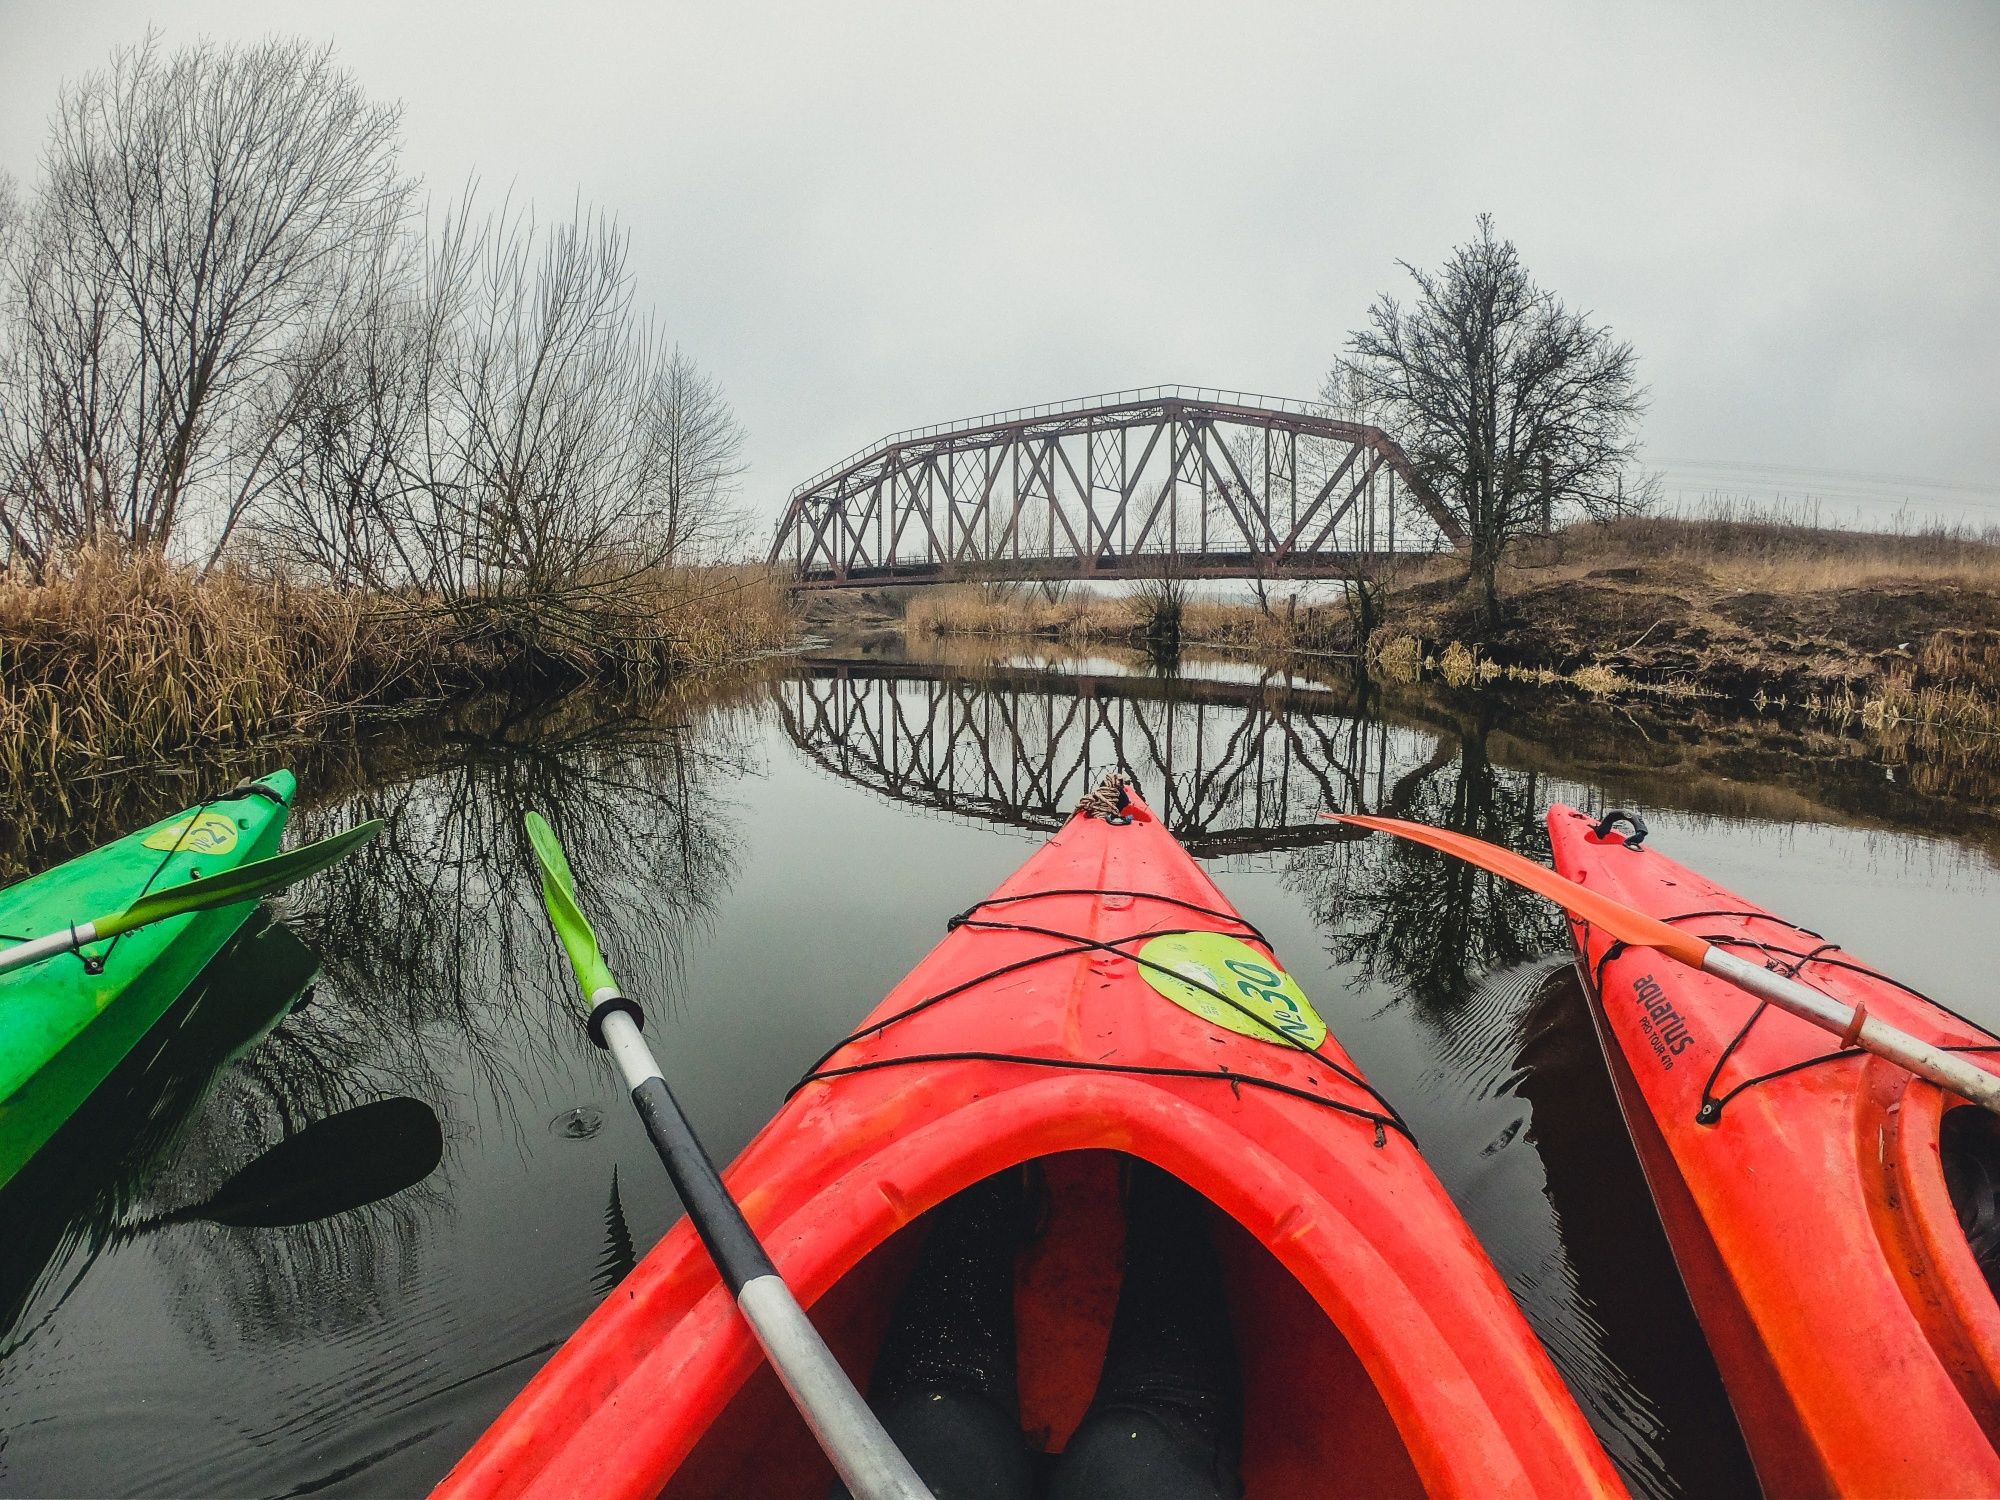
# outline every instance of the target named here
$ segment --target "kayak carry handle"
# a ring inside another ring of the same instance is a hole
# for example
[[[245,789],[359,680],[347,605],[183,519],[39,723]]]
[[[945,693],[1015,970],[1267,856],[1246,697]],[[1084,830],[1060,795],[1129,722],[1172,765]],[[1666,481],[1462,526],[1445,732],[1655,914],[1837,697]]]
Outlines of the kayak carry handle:
[[[1624,839],[1624,846],[1629,849],[1638,849],[1649,835],[1648,825],[1640,814],[1622,809],[1612,809],[1603,814],[1594,827],[1593,836],[1600,841],[1605,840],[1618,824],[1622,822],[1632,830]]]

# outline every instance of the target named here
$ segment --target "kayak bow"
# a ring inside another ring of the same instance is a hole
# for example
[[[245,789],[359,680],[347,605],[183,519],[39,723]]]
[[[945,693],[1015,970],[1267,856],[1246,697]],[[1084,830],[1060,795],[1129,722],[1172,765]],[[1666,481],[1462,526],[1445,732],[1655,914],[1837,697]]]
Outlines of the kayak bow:
[[[1995,1114],[2000,1114],[2000,1078],[1870,1013],[1866,1004],[1847,1005],[1780,971],[1741,958],[1727,947],[1618,901],[1516,853],[1467,834],[1407,820],[1356,814],[1326,813],[1327,820],[1395,835],[1449,853],[1549,898],[1576,919],[1598,926],[1624,945],[1656,949],[1684,966],[1709,973],[1840,1038],[1840,1044],[1875,1053]],[[1632,840],[1632,849],[1644,838],[1643,830]]]
[[[1219,1254],[1243,1380],[1242,1478],[1249,1496],[1618,1494],[1617,1475],[1505,1286],[1402,1126],[1262,939],[1136,797],[1119,809],[1093,799],[992,896],[972,907],[860,1028],[829,1051],[727,1172],[728,1187],[773,1260],[857,1382],[867,1383],[891,1310],[939,1204],[997,1173],[1034,1161],[1048,1210],[1015,1264],[1021,1426],[1044,1451],[1060,1451],[1089,1405],[1103,1361],[1123,1263],[1120,1163],[1139,1157],[1199,1193]],[[824,1494],[832,1475],[742,1325],[691,1224],[681,1222],[604,1301],[440,1485],[449,1500],[527,1495],[617,1497]]]
[[[204,876],[191,867],[185,883],[147,892],[122,908],[88,920],[72,920],[59,930],[0,949],[0,976],[169,919],[261,899],[329,868],[382,830],[382,820],[372,820],[310,845]]]
[[[1578,960],[1618,1097],[1681,1273],[1711,1346],[1767,1494],[1954,1495],[2000,1494],[2000,1303],[2000,1132],[1993,1117],[1905,1070],[1708,974],[1665,963],[1588,921],[1571,920]],[[1841,1010],[1894,1026],[1988,1077],[2000,1040],[1702,875],[1577,810],[1558,806],[1548,816],[1558,876],[1701,940],[1763,974],[1773,964]]]
[[[235,894],[228,905],[173,913],[121,933],[94,931],[72,959],[57,956],[62,943],[34,955],[36,963],[0,975],[0,1185],[14,1175],[97,1087],[233,934],[253,909],[252,900]],[[20,941],[53,934],[65,939],[95,914],[122,913],[199,878],[218,876],[276,852],[297,783],[282,770],[0,891],[0,932]]]

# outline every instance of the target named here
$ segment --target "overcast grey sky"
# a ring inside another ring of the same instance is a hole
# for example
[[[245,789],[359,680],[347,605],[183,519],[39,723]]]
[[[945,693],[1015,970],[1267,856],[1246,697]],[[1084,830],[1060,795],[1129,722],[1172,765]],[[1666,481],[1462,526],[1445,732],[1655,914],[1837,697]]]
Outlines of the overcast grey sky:
[[[790,485],[890,429],[1157,381],[1309,396],[1374,295],[1399,285],[1398,258],[1434,265],[1489,210],[1541,280],[1636,343],[1653,396],[1645,446],[1684,485],[1705,480],[1704,461],[1795,491],[1904,493],[1900,475],[1958,482],[1923,495],[1987,523],[2000,515],[2000,3],[1516,4],[763,5],[421,0],[0,0],[0,165],[30,181],[59,85],[156,24],[167,42],[285,33],[330,39],[367,89],[404,103],[405,163],[446,196],[471,172],[561,212],[578,192],[631,226],[640,294],[724,384],[751,433],[746,494],[759,518],[775,515]]]

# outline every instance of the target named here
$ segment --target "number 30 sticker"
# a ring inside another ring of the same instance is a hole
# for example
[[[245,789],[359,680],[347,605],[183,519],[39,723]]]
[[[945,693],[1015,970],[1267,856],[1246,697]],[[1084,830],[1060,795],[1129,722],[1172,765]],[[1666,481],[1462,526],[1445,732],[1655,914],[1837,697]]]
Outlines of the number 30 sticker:
[[[1327,1027],[1303,992],[1269,957],[1240,939],[1216,933],[1164,934],[1138,949],[1139,971],[1153,988],[1176,1004],[1207,1021],[1240,1034],[1280,1044],[1289,1042],[1314,1049],[1324,1040]]]

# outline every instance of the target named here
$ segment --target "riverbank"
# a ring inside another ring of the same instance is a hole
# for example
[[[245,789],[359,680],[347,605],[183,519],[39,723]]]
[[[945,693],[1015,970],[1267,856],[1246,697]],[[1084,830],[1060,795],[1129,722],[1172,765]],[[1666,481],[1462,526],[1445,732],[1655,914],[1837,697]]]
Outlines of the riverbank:
[[[204,751],[314,739],[362,718],[424,714],[478,693],[525,687],[544,694],[590,681],[638,691],[784,645],[797,636],[797,622],[781,584],[761,567],[667,569],[558,593],[450,600],[413,593],[374,594],[220,570],[205,578],[166,560],[93,554],[46,583],[0,580],[0,779],[62,779]]]
[[[1750,705],[1774,704],[1879,726],[1903,722],[2000,732],[2000,540],[1945,532],[1904,535],[1848,532],[1761,519],[1635,518],[1573,527],[1521,547],[1502,572],[1503,614],[1496,626],[1484,622],[1453,558],[1426,558],[1329,602],[1259,606],[1152,592],[1119,597],[1076,589],[1055,597],[1027,588],[972,585],[918,592],[900,604],[900,627],[910,635],[1026,635],[1073,644],[1159,640],[1227,647],[1274,659],[1297,653],[1352,656],[1392,679],[1435,674],[1456,685],[1507,679],[1595,694],[1715,698]]]

